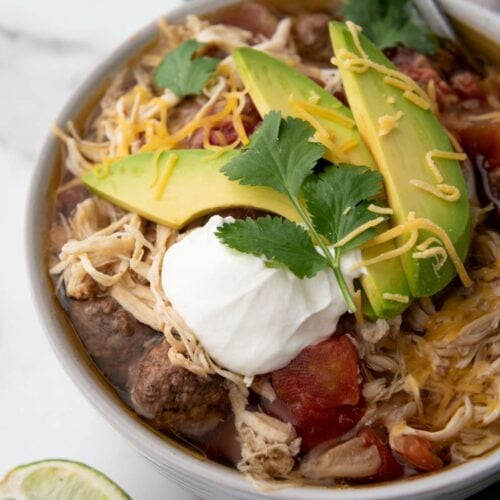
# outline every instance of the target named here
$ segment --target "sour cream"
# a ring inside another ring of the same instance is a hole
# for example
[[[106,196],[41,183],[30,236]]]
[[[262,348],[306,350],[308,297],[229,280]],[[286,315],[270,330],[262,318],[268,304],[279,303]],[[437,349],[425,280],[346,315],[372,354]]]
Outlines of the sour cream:
[[[225,246],[215,235],[218,225],[235,220],[213,215],[205,226],[195,229],[166,252],[162,272],[162,284],[166,296],[189,327],[193,330],[208,353],[221,366],[246,376],[250,376],[270,372],[285,366],[305,347],[322,341],[333,333],[341,315],[348,310],[332,270],[325,270],[310,279],[300,279],[284,268],[268,267],[261,258],[238,252]],[[361,259],[359,250],[344,254],[341,264],[342,271],[351,289],[353,280],[361,275],[361,270],[350,271],[350,267]]]

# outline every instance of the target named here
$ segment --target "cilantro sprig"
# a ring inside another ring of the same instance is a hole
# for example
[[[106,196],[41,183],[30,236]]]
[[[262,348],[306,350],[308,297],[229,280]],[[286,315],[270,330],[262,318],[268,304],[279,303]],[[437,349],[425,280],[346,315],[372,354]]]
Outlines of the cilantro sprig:
[[[378,48],[383,49],[393,47],[400,43],[409,48],[428,54],[434,54],[438,47],[436,40],[418,17],[412,5],[411,0],[350,0],[342,8],[343,15],[363,28],[363,32]]]
[[[227,223],[220,227],[217,234],[227,246],[244,253],[248,253],[260,257],[264,256],[267,260],[275,264],[285,265],[293,273],[300,278],[312,277],[327,266],[327,260],[317,252],[309,235],[305,229],[294,222],[276,217],[265,216],[257,219],[237,220],[232,223]]]
[[[216,58],[204,57],[193,58],[196,51],[204,45],[192,39],[183,43],[176,48],[164,57],[157,69],[155,75],[155,81],[158,86],[162,88],[168,88],[180,98],[190,95],[197,95],[202,91],[206,83],[216,70],[220,61]]]
[[[247,219],[223,224],[215,234],[224,244],[241,252],[263,257],[273,264],[283,265],[300,278],[310,278],[326,267],[330,267],[334,273],[349,310],[353,312],[357,309],[340,268],[341,255],[346,251],[358,247],[375,235],[375,229],[367,229],[342,246],[333,247],[352,231],[379,215],[368,210],[369,199],[378,195],[382,188],[382,178],[379,173],[366,168],[349,165],[328,165],[321,174],[313,173],[318,161],[325,152],[324,146],[311,140],[315,131],[308,123],[296,118],[283,119],[279,112],[273,111],[268,114],[244,151],[223,167],[222,172],[231,179],[245,185],[268,187],[285,195],[290,201],[301,218],[303,226],[277,217],[262,217],[255,220]]]

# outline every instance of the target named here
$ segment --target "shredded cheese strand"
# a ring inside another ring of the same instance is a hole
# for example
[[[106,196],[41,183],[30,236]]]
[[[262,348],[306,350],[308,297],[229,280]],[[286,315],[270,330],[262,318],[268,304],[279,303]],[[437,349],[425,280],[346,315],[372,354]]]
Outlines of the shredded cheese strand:
[[[337,147],[333,141],[335,136],[325,129],[315,117],[299,105],[297,103],[292,97],[290,101],[298,117],[309,123],[316,131],[314,136],[316,140],[325,146],[331,155],[333,160],[338,161],[348,161],[343,151]]]
[[[152,164],[154,171],[153,179],[149,187],[152,188],[156,183],[158,179],[159,173],[159,161],[162,154],[162,153],[167,149],[163,148],[161,149],[157,149],[154,154],[152,161]]]
[[[425,156],[426,162],[436,179],[437,183],[442,183],[444,179],[436,164],[434,160],[435,158],[440,159],[447,159],[451,160],[464,161],[467,157],[465,153],[459,152],[455,152],[445,151],[434,149],[435,150],[428,151]]]
[[[353,129],[356,125],[355,121],[351,118],[341,113],[309,101],[305,101],[293,99],[294,105],[301,108],[318,117],[324,118],[328,120],[338,124],[344,127],[349,129]]]
[[[379,217],[374,219],[363,224],[351,232],[343,238],[337,242],[334,246],[335,248],[343,246],[361,234],[368,229],[375,227],[385,221],[385,217]]]
[[[359,141],[357,139],[353,138],[348,140],[347,141],[340,145],[340,150],[343,152],[341,153],[346,153],[357,146],[359,143]]]
[[[399,120],[403,117],[404,113],[400,110],[393,115],[384,115],[379,117],[378,120],[379,129],[378,134],[380,137],[388,135],[391,131],[395,129],[398,125]]]
[[[358,269],[362,267],[367,267],[393,258],[398,257],[406,253],[412,249],[416,243],[418,239],[418,230],[414,230],[410,232],[410,236],[407,242],[393,250],[388,251],[370,259],[364,260],[353,265],[350,269],[352,271]],[[388,230],[380,236],[385,235],[392,230]],[[374,243],[372,239],[370,243]]]
[[[410,184],[448,202],[454,202],[459,200],[461,196],[460,190],[456,186],[452,186],[448,184],[443,184],[431,185],[425,181],[414,179],[410,179]]]
[[[409,296],[400,294],[390,293],[386,292],[382,294],[383,299],[401,303],[406,304],[408,304],[410,299]]]
[[[438,247],[434,247],[413,253],[412,257],[416,259],[426,259],[434,257],[437,257],[437,261],[434,268],[436,272],[440,270],[444,265],[448,257],[445,249],[440,246],[436,246]]]
[[[367,248],[389,241],[406,233],[421,230],[426,230],[436,235],[442,242],[464,286],[471,287],[472,281],[468,275],[463,263],[455,249],[448,235],[445,230],[428,219],[422,218],[412,219],[395,227],[377,236],[362,247]]]
[[[173,171],[175,165],[179,157],[177,154],[170,154],[168,158],[166,163],[165,168],[159,180],[158,185],[155,190],[155,199],[158,200],[162,198],[169,179]]]
[[[440,246],[441,246],[441,241],[438,239],[434,237],[430,237],[416,247],[418,250],[422,251],[427,249],[431,244],[435,243]]]
[[[346,50],[339,51],[339,58],[331,60],[335,64],[341,64],[344,68],[360,72],[364,72],[371,68],[385,75],[384,81],[404,91],[403,96],[404,97],[423,109],[430,109],[434,104],[425,91],[418,86],[410,77],[402,73],[370,60],[362,45],[359,34],[363,29],[350,21],[346,21],[346,25],[352,37],[355,47],[361,57],[358,57],[354,54]],[[350,64],[345,65],[345,60],[350,60]],[[355,69],[352,67],[354,63]]]
[[[394,210],[389,207],[381,207],[377,205],[373,204],[368,205],[368,210],[374,213],[382,215],[391,215],[395,212],[392,211]]]

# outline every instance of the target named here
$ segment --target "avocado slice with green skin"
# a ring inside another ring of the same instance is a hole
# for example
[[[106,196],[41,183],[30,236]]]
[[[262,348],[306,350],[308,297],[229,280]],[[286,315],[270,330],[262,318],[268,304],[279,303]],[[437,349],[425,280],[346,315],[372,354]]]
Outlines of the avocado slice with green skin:
[[[158,159],[157,170],[154,164],[154,153],[141,153],[115,161],[106,168],[97,167],[85,173],[82,179],[89,190],[121,207],[161,224],[177,229],[181,228],[191,221],[201,216],[218,210],[236,207],[248,207],[273,213],[295,221],[300,221],[300,217],[284,195],[265,187],[244,186],[227,178],[220,170],[226,163],[240,153],[236,151],[229,151],[215,157],[213,150],[165,150]],[[168,158],[172,155],[178,156],[163,190],[158,197],[158,186],[167,167]]]
[[[244,47],[233,50],[233,58],[240,76],[261,116],[265,116],[270,110],[278,110],[285,116],[301,117],[294,108],[290,97],[307,102],[312,97],[317,105],[341,114],[349,119],[353,118],[351,111],[332,95],[312,80],[280,60],[254,49]],[[360,279],[375,316],[382,318],[391,318],[399,314],[406,308],[407,304],[382,298],[384,293],[397,294],[410,297],[410,292],[400,260],[396,258],[367,267],[367,274]],[[376,164],[356,128],[348,128],[323,116],[313,116],[334,138],[338,145],[353,139],[357,141],[357,146],[346,152],[345,162],[357,165],[362,165],[375,170]],[[393,241],[362,251],[363,258],[367,259],[395,249]],[[327,155],[328,159],[335,160]]]
[[[394,225],[406,222],[409,213],[414,211],[416,218],[426,218],[445,230],[459,255],[463,260],[468,250],[470,226],[470,209],[465,180],[458,160],[436,159],[436,163],[443,177],[443,183],[458,187],[460,198],[453,202],[443,200],[411,184],[411,179],[422,180],[434,185],[437,181],[426,163],[426,154],[433,149],[454,152],[450,142],[443,128],[431,110],[424,110],[403,96],[403,91],[384,82],[384,75],[371,67],[364,72],[354,72],[341,66],[340,70],[346,95],[362,136],[369,147],[383,176],[389,205],[393,210],[392,221]],[[412,294],[417,297],[429,296],[441,290],[457,274],[449,257],[439,271],[435,267],[435,259],[414,259],[412,250],[400,256]],[[344,49],[361,57],[356,48],[352,35],[343,23],[330,22],[330,34],[335,54]],[[371,61],[393,69],[397,69],[367,38],[359,34],[362,47]],[[379,136],[378,118],[384,115],[393,115],[399,111],[403,113],[396,128],[386,135]],[[427,231],[419,231],[417,245],[434,235]],[[399,244],[405,243],[407,236],[399,238]]]

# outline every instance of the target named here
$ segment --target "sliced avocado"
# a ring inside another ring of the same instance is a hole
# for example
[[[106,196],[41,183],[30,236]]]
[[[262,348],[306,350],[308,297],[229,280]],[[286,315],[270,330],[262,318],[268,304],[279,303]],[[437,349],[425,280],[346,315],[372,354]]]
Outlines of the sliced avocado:
[[[262,116],[273,110],[278,110],[285,116],[301,117],[294,108],[291,98],[306,101],[312,99],[316,105],[340,113],[349,119],[353,119],[351,111],[332,95],[312,80],[280,60],[254,49],[241,47],[233,51],[233,57],[239,73],[255,105]],[[400,302],[384,299],[383,295],[387,293],[411,296],[400,260],[396,258],[367,267],[367,274],[360,279],[371,306],[377,317],[390,318],[399,314],[408,306]],[[356,128],[348,128],[323,116],[314,115],[315,119],[332,135],[337,144],[343,144],[353,139],[357,142],[357,146],[347,151],[343,161],[357,165],[363,165],[373,169],[377,168],[373,159]],[[362,251],[363,258],[367,259],[394,249],[393,241]],[[330,156],[330,160],[337,161]]]
[[[117,161],[104,168],[99,166],[84,174],[83,182],[91,191],[123,208],[143,216],[148,219],[173,228],[179,229],[198,217],[217,210],[235,207],[248,207],[274,213],[295,221],[301,220],[285,196],[269,188],[246,186],[229,180],[219,169],[239,153],[235,151],[230,151],[214,158],[214,151],[204,150],[175,150],[163,152],[154,166],[154,153],[140,153]],[[163,189],[158,192],[158,187],[162,180],[162,174],[166,171],[168,159],[172,155],[178,156]]]
[[[392,219],[394,225],[406,222],[409,213],[414,212],[416,217],[427,218],[446,231],[461,258],[466,256],[469,240],[470,211],[465,181],[458,160],[440,159],[436,162],[446,184],[458,187],[460,198],[453,202],[443,200],[411,184],[411,179],[422,180],[435,185],[436,180],[426,163],[426,155],[430,150],[454,151],[444,130],[431,110],[425,110],[403,97],[403,91],[384,82],[384,75],[371,67],[363,72],[355,72],[341,66],[340,70],[345,92],[362,136],[369,147],[383,176],[389,204],[394,212]],[[456,273],[450,259],[438,270],[433,259],[414,259],[413,250],[400,256],[412,294],[417,297],[431,295],[442,289]],[[343,49],[360,56],[350,32],[343,23],[331,22],[330,35],[336,56]],[[359,34],[362,47],[371,61],[392,69],[397,69],[366,37]],[[403,113],[396,128],[386,135],[379,136],[378,119],[385,115],[393,115],[399,111]],[[419,231],[417,245],[434,235],[426,231]],[[399,245],[406,241],[406,236],[399,239]]]
[[[302,117],[294,106],[294,102],[306,102],[331,111],[344,117],[348,122],[352,122],[350,126],[343,125],[324,116],[312,113],[315,119],[329,134],[336,145],[340,146],[354,140],[357,144],[345,152],[342,158],[337,157],[327,149],[326,158],[334,162],[342,161],[348,163],[375,168],[374,160],[366,147],[357,130],[351,111],[336,98],[312,80],[285,63],[261,51],[246,47],[240,47],[233,51],[233,58],[240,76],[261,116],[265,116],[270,110],[278,110],[285,116]]]

